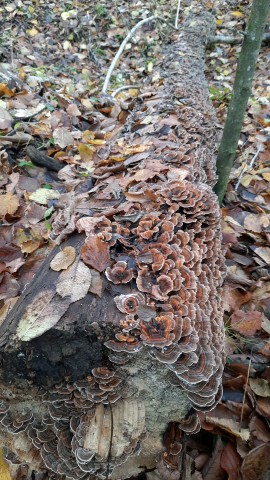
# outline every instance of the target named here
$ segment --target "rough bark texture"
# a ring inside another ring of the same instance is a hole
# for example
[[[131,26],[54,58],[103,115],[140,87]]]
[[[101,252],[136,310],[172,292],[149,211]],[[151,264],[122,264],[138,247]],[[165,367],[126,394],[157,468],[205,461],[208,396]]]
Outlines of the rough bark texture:
[[[184,420],[192,405],[197,410],[213,409],[221,396],[221,378],[223,366],[223,333],[220,289],[224,271],[220,245],[220,215],[217,200],[210,187],[214,184],[215,117],[209,100],[204,74],[204,46],[213,29],[213,18],[206,14],[188,19],[175,42],[169,46],[159,67],[160,77],[158,91],[145,93],[138,100],[121,133],[98,152],[94,174],[95,184],[84,204],[93,214],[77,220],[77,231],[60,247],[73,247],[75,261],[64,271],[53,270],[49,265],[61,248],[55,249],[1,326],[1,362],[2,402],[0,406],[1,440],[7,447],[7,457],[13,462],[24,462],[37,472],[46,471],[66,479],[101,478],[123,479],[155,467],[158,460],[162,478],[179,479],[179,462],[181,450],[181,429],[188,432],[196,431],[199,425],[195,414]],[[124,155],[126,159],[119,164],[114,160]]]

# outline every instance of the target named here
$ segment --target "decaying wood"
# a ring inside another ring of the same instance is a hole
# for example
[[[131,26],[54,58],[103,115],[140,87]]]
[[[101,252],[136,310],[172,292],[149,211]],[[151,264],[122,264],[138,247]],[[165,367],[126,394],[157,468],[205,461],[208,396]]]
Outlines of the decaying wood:
[[[48,471],[58,479],[101,478],[124,479],[157,465],[162,479],[179,479],[183,432],[196,432],[201,427],[196,413],[186,417],[192,405],[195,410],[211,410],[220,399],[223,364],[223,330],[220,294],[224,268],[220,244],[220,215],[217,199],[211,188],[214,183],[215,117],[208,95],[204,74],[204,49],[214,24],[212,16],[206,14],[188,18],[178,36],[164,53],[164,59],[155,72],[160,72],[156,92],[145,92],[139,97],[123,129],[95,154],[94,184],[84,203],[89,215],[79,218],[75,200],[72,212],[73,234],[52,252],[33,281],[24,290],[21,297],[1,326],[0,378],[2,385],[2,401],[0,405],[1,441],[6,447],[6,456],[12,462],[24,462],[37,472]],[[53,226],[55,232],[61,233],[70,221],[71,213],[67,208],[60,212]]]
[[[62,168],[64,167],[64,164],[62,164],[56,160],[43,153],[32,146],[28,146],[26,149],[26,153],[34,164],[44,167],[45,167],[49,170],[58,172]]]

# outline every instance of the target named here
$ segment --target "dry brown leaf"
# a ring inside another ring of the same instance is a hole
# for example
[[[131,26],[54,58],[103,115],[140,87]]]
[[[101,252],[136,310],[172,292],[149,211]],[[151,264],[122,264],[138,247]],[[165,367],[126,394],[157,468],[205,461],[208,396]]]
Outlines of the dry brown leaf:
[[[250,230],[257,233],[261,233],[262,229],[262,227],[258,221],[258,215],[254,214],[249,214],[251,215],[247,215],[244,220],[244,228],[247,228],[245,229]]]
[[[232,314],[231,319],[231,328],[236,331],[245,336],[251,337],[255,335],[259,331],[261,330],[262,324],[262,313],[258,311],[249,311],[237,310]]]
[[[3,322],[8,314],[16,303],[19,298],[19,296],[17,297],[9,298],[4,301],[4,303],[0,309],[0,324],[1,326]]]
[[[3,130],[9,129],[12,125],[14,121],[13,117],[10,114],[6,109],[0,106],[0,129]]]
[[[263,259],[265,263],[270,264],[270,247],[258,247],[254,249],[254,251],[259,257]]]
[[[270,398],[265,397],[258,397],[256,401],[256,409],[260,415],[261,415],[269,419],[270,417]]]
[[[83,262],[79,260],[71,265],[68,269],[63,271],[59,276],[58,281],[56,286],[56,290],[59,295],[64,298],[68,297],[70,303],[75,302],[85,297],[90,287],[92,278],[90,270]]]
[[[210,416],[209,417],[206,413],[205,417],[205,421],[210,424],[215,426],[232,434],[236,437],[248,441],[250,434],[249,430],[242,428],[240,432],[239,429],[239,423],[232,419],[228,418],[217,418]]]
[[[224,448],[222,453],[221,456],[221,467],[225,470],[228,475],[228,480],[238,480],[239,476],[239,471],[241,464],[241,457],[240,457],[232,443],[229,442]]]
[[[19,202],[17,196],[12,194],[13,193],[9,192],[0,196],[0,215],[4,216],[7,214],[13,215],[17,210],[19,206]]]
[[[241,472],[243,480],[265,480],[269,479],[270,465],[270,444],[264,444],[260,445],[249,452],[244,459],[241,468]]]
[[[87,239],[85,243],[81,249],[81,256],[84,262],[88,265],[100,272],[104,271],[110,264],[110,254],[109,243],[102,241],[99,237],[95,236],[91,236],[91,237]]]
[[[76,252],[75,248],[71,246],[68,246],[55,255],[50,264],[51,269],[55,271],[66,270],[74,261],[76,257]]]
[[[90,270],[92,277],[91,286],[90,284],[89,292],[90,292],[97,295],[101,298],[102,294],[102,278],[99,272],[93,269],[90,269]]]
[[[38,294],[27,308],[18,325],[16,333],[19,340],[24,341],[28,341],[41,335],[56,325],[68,308],[70,304],[69,300],[60,298],[55,296],[55,290],[46,290],[38,293]]]
[[[63,127],[58,127],[60,128],[56,128],[53,133],[53,137],[56,144],[57,144],[62,148],[64,148],[69,145],[73,145],[74,141],[73,135],[72,134],[67,128]]]
[[[264,423],[262,419],[261,419],[255,415],[251,419],[249,427],[252,434],[259,440],[260,440],[265,443],[270,442],[270,432],[268,426]]]
[[[1,274],[0,279],[0,300],[6,299],[17,296],[19,292],[19,284],[15,278],[8,272],[5,272]]]
[[[259,378],[250,378],[249,380],[249,384],[251,388],[255,394],[261,397],[270,397],[270,385],[266,380]]]

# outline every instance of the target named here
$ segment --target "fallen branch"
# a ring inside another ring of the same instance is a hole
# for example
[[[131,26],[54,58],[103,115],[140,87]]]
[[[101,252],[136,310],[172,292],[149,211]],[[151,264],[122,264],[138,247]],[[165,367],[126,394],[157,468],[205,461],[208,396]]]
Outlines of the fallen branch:
[[[179,17],[180,10],[181,0],[178,0],[177,13],[176,12],[175,24],[175,28],[178,29],[178,25]]]
[[[239,37],[222,35],[216,35],[214,36],[210,36],[208,40],[207,44],[210,45],[218,43],[231,44],[238,44],[242,42],[244,37],[244,35]],[[270,41],[270,33],[266,33],[263,35],[262,42],[265,43],[269,43]]]
[[[158,20],[158,19],[164,22],[170,26],[172,28],[178,30],[173,25],[168,22],[163,18],[155,15],[154,15],[140,21],[133,27],[125,38],[120,46],[118,51],[115,56],[107,73],[104,84],[102,89],[102,93],[106,95],[110,80],[110,79],[118,61],[124,50],[128,42],[133,36],[138,29],[144,24],[152,20]]]
[[[50,157],[39,151],[34,147],[29,145],[26,149],[26,153],[34,164],[47,168],[49,170],[55,171],[57,172],[65,166],[65,165],[55,160]]]
[[[125,90],[134,89],[140,89],[143,87],[139,85],[125,85],[120,87],[111,94],[112,98],[114,98],[120,93]]]

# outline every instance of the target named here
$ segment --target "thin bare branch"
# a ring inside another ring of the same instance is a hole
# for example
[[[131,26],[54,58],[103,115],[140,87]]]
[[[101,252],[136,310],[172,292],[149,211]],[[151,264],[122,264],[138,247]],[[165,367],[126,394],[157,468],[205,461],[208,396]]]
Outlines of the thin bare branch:
[[[178,0],[177,13],[176,12],[175,24],[175,28],[178,29],[178,25],[179,19],[180,10],[181,0]]]
[[[114,98],[115,97],[121,92],[125,90],[132,89],[140,89],[143,87],[139,85],[125,85],[120,87],[111,94],[111,96]]]
[[[243,417],[245,401],[247,389],[249,377],[251,365],[251,356],[249,362],[248,366],[247,377],[244,389],[244,393],[243,398],[241,412],[239,428],[239,432],[241,432],[242,426]]]
[[[128,42],[132,37],[137,30],[144,24],[152,20],[157,20],[157,19],[162,21],[169,25],[171,28],[175,29],[175,27],[163,18],[159,16],[154,15],[149,17],[138,22],[130,31],[121,44],[118,51],[115,56],[111,64],[106,76],[102,91],[103,94],[106,94],[110,82],[111,76],[116,66],[118,61],[126,46]]]

